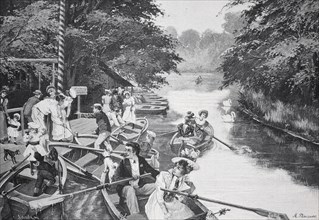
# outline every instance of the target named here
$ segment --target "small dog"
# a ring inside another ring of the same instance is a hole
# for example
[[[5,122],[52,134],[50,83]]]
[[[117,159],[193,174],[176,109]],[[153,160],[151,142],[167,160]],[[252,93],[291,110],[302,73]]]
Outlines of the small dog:
[[[20,151],[19,150],[13,151],[8,149],[4,149],[4,161],[8,160],[8,155],[10,156],[13,164],[17,163],[16,158],[15,160],[15,155],[19,155],[20,153]]]

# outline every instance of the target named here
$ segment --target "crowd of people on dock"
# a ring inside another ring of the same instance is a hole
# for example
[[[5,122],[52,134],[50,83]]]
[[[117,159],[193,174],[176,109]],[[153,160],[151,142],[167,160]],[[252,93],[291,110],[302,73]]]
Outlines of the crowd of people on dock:
[[[140,213],[137,196],[148,195],[149,199],[145,207],[145,213],[149,219],[185,219],[194,215],[193,211],[183,203],[183,198],[173,193],[164,192],[161,188],[192,193],[196,188],[187,175],[194,170],[198,170],[200,166],[195,162],[200,153],[195,149],[183,149],[178,156],[173,158],[174,167],[166,171],[159,171],[158,155],[153,161],[149,162],[145,160],[153,146],[156,135],[153,131],[147,131],[146,141],[140,142],[125,142],[125,156],[116,167],[111,158],[112,148],[110,141],[112,126],[132,125],[136,122],[135,109],[135,100],[131,93],[120,88],[105,91],[101,103],[97,103],[92,106],[97,126],[95,133],[97,137],[93,148],[100,149],[104,145],[104,154],[105,172],[110,172],[114,168],[112,175],[109,175],[109,181],[116,181],[130,176],[134,179],[123,185],[117,185],[116,190],[120,197],[121,204],[125,201],[131,215]],[[52,136],[52,140],[68,142],[73,140],[73,133],[69,124],[68,119],[73,98],[71,94],[57,94],[56,88],[51,85],[45,89],[49,96],[40,101],[42,94],[39,90],[34,91],[34,96],[29,99],[23,107],[25,116],[28,122],[28,131],[24,137],[26,148],[23,154],[30,162],[32,176],[37,168],[37,179],[34,191],[34,196],[38,196],[49,186],[54,184],[57,173],[56,163],[58,154],[54,148],[49,151],[45,146],[45,141],[49,139],[49,132]],[[177,126],[182,144],[187,143],[194,145],[202,141],[205,132],[213,136],[213,129],[206,120],[208,116],[208,110],[201,110],[196,118],[194,113],[188,111],[184,119],[185,121]],[[8,131],[0,128],[1,141],[5,141],[5,131],[15,143],[17,129],[20,125],[19,120],[21,115],[15,114],[11,120],[6,113],[6,106],[8,102],[6,98],[7,90],[1,90],[0,123],[4,124],[7,119],[11,122]],[[46,117],[51,114],[52,128],[47,127]],[[151,173],[152,181],[139,177],[147,173]]]

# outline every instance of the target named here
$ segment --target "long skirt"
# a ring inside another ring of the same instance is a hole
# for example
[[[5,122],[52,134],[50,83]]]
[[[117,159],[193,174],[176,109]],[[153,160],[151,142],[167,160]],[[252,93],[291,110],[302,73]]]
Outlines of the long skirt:
[[[7,126],[6,116],[4,112],[2,111],[0,111],[0,141],[3,141],[8,139],[8,135]]]

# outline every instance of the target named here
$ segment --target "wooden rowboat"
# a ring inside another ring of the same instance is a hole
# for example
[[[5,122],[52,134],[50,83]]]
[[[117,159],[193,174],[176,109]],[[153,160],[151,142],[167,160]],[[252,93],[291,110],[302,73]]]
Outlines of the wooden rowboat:
[[[104,188],[101,190],[104,200],[104,201],[109,213],[111,216],[113,220],[125,220],[132,219],[146,220],[148,219],[145,213],[144,207],[148,200],[148,196],[138,196],[138,199],[141,213],[132,215],[128,215],[130,214],[126,212],[127,208],[122,206],[124,205],[119,203],[119,198],[118,194],[107,190],[108,189]],[[188,219],[199,220],[206,220],[206,217],[209,210],[199,201],[194,199],[191,199],[186,197],[185,200],[185,204],[193,211],[195,215]],[[108,182],[108,176],[106,173],[102,173],[101,178],[101,184],[104,184]],[[218,219],[214,216],[210,219],[213,219],[217,220]]]
[[[119,127],[112,131],[111,136],[113,136],[121,140],[130,141],[136,141],[145,133],[148,128],[149,124],[148,120],[145,118],[138,118],[135,123],[129,123]]]
[[[212,141],[213,135],[213,130],[212,126],[208,123],[207,127],[205,127],[203,132],[204,132],[203,136],[205,136],[201,139],[198,140],[196,144],[192,144],[189,140],[193,138],[196,139],[195,137],[183,138],[180,134],[179,132],[176,132],[171,139],[169,143],[172,152],[179,155],[180,151],[184,148],[192,148],[201,152],[203,152],[209,148],[210,147],[211,147],[214,142]]]
[[[165,102],[169,101],[165,98],[157,96],[153,96],[155,97],[143,97],[142,101],[145,103],[151,102],[154,101],[167,101]]]
[[[150,101],[152,102],[148,102],[144,104],[150,105],[163,106],[168,107],[169,103],[166,101]]]
[[[56,177],[56,181],[55,184],[47,188],[44,193],[37,197],[33,197],[34,186],[35,188],[35,182],[37,178],[37,172],[35,171],[34,175],[31,175],[30,167],[30,163],[26,162],[22,164],[13,172],[12,172],[4,178],[1,179],[0,186],[0,192],[5,192],[12,191],[7,195],[6,208],[10,211],[9,215],[14,219],[32,218],[49,207],[51,206],[43,206],[37,203],[38,200],[47,198],[48,200],[52,197],[61,194],[65,184],[67,177],[67,168],[65,162],[59,155],[58,159],[59,163],[59,173],[60,177]],[[15,188],[18,184],[22,184],[19,187]],[[5,219],[9,219],[8,215],[7,217],[2,218]]]
[[[141,105],[136,105],[135,108],[136,108],[135,111],[136,114],[165,114],[163,115],[167,114],[166,110],[168,109],[164,106],[160,106],[144,104],[139,104]]]

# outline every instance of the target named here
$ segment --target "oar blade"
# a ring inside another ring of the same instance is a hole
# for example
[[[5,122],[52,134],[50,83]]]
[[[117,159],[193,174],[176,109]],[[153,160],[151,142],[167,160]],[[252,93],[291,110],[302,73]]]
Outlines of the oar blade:
[[[52,196],[40,199],[34,200],[29,202],[30,208],[33,209],[38,210],[44,207],[52,205],[63,202],[64,200],[64,196],[62,195],[52,195]]]

